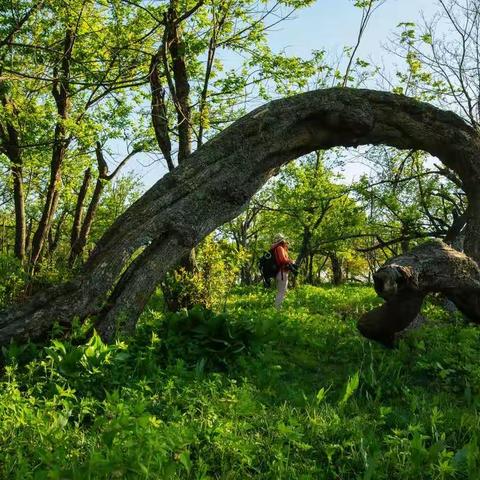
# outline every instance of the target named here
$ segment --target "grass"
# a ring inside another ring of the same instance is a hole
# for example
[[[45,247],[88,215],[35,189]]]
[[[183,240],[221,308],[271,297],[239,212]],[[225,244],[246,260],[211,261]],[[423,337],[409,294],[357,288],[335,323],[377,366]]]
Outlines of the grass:
[[[355,286],[317,288],[306,286],[290,291],[282,311],[272,309],[273,292],[258,288],[239,288],[228,297],[220,313],[201,310],[164,315],[160,296],[153,299],[134,337],[107,347],[96,335],[86,342],[79,335],[67,343],[54,340],[48,345],[11,346],[3,351],[5,366],[0,393],[0,479],[99,479],[122,478],[249,479],[480,479],[480,328],[466,324],[431,303],[423,309],[430,321],[419,330],[408,334],[392,352],[361,338],[355,327],[356,318],[379,301],[371,288]]]

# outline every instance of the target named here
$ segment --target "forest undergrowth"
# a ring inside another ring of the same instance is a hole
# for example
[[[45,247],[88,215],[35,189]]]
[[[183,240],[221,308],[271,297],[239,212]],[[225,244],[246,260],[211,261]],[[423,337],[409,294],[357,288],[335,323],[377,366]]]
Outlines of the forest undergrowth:
[[[161,294],[154,297],[143,315],[135,336],[105,346],[96,334],[86,340],[82,326],[67,340],[53,339],[47,344],[12,345],[3,350],[0,398],[0,479],[248,479],[465,479],[480,480],[480,330],[430,301],[423,310],[429,321],[418,330],[408,333],[392,351],[361,338],[354,325],[361,314],[379,301],[372,288],[348,285],[341,287],[299,287],[290,291],[281,312],[272,308],[273,292],[257,287],[236,288],[214,312],[200,308],[165,314]]]

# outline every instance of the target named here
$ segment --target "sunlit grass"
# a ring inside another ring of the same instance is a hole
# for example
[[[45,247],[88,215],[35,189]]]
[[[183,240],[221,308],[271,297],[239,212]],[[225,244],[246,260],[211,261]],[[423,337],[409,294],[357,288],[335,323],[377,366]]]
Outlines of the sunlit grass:
[[[480,429],[480,330],[430,304],[423,309],[430,321],[419,330],[408,334],[395,350],[387,350],[360,337],[354,325],[360,314],[379,302],[371,288],[355,286],[317,288],[306,286],[290,290],[281,312],[272,308],[274,292],[257,287],[234,289],[215,314],[199,310],[164,315],[160,296],[153,299],[134,337],[106,347],[96,336],[79,345],[56,341],[43,348],[32,345],[4,349],[6,365],[0,395],[0,478],[92,479],[96,478],[287,479],[480,479],[480,458],[477,433]]]

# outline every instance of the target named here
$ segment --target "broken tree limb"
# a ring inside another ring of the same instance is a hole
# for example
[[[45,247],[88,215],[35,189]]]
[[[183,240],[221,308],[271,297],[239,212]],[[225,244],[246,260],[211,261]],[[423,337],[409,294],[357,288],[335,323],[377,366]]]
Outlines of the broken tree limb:
[[[475,323],[480,323],[480,270],[476,262],[441,241],[436,240],[427,242],[408,253],[391,259],[374,274],[374,286],[378,295],[385,299],[385,303],[362,316],[358,323],[358,329],[366,337],[380,342],[388,346],[392,346],[397,333],[402,331],[412,323],[419,313],[425,297],[430,293],[442,293],[456,305],[459,310]]]

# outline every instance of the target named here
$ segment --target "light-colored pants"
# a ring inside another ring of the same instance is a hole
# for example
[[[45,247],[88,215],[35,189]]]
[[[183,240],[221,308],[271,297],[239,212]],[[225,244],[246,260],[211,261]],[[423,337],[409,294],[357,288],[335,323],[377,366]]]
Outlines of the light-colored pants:
[[[279,271],[276,276],[277,295],[275,301],[275,306],[278,310],[280,308],[286,294],[288,283],[288,272],[283,272]]]

